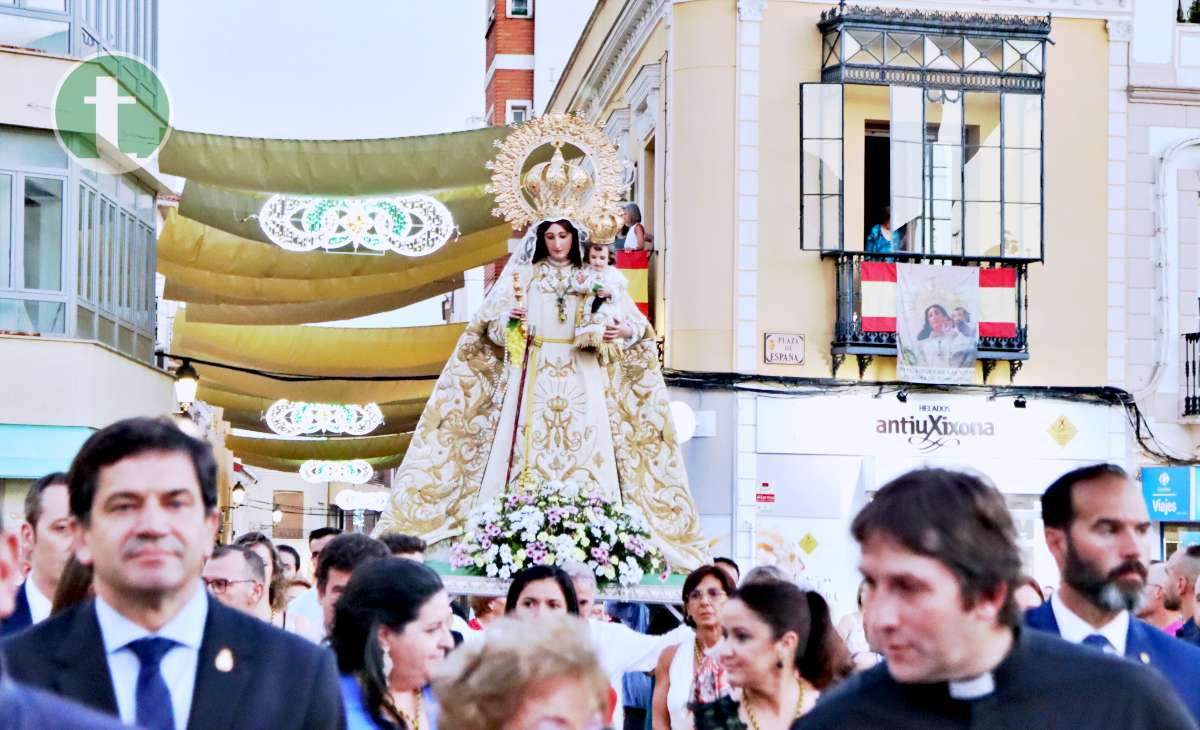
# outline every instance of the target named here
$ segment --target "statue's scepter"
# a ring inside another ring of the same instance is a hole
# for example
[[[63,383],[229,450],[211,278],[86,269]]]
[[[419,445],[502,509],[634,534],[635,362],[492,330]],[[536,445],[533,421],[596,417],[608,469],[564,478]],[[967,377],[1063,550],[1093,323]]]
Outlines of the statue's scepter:
[[[511,360],[517,360],[518,352],[521,360],[521,374],[519,382],[508,464],[506,472],[505,490],[511,481],[519,427],[530,352],[532,343],[532,334],[524,321],[518,318],[510,318],[506,334],[506,347],[508,348]],[[524,299],[518,270],[514,268],[512,275],[515,307],[522,307]]]

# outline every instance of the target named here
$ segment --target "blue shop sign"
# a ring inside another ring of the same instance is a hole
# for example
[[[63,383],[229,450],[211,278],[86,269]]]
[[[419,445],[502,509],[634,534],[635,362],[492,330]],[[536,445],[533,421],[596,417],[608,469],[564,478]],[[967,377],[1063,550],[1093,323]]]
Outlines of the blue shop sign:
[[[1145,467],[1141,470],[1143,494],[1151,520],[1158,521],[1189,521],[1193,520],[1192,509],[1193,468],[1189,467]]]

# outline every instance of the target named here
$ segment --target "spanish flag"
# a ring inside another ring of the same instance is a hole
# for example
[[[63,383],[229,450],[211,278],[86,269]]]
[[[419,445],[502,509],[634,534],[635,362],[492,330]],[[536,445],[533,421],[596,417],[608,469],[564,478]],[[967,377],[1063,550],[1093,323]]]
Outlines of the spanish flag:
[[[1016,269],[1006,267],[988,268],[979,267],[980,311],[979,335],[983,337],[1004,338],[1016,338],[1017,332]],[[865,332],[896,332],[896,263],[864,261],[861,265],[861,329]]]
[[[616,251],[616,266],[624,275],[628,282],[628,293],[643,315],[649,317],[648,269],[650,252],[645,250]]]

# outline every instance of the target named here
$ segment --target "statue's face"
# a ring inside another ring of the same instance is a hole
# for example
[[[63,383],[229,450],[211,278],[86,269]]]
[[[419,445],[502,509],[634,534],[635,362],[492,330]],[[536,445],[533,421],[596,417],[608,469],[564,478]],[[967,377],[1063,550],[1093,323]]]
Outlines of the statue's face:
[[[563,263],[568,261],[571,247],[574,243],[572,233],[560,224],[554,223],[547,228],[545,235],[545,241],[549,258],[555,263]]]

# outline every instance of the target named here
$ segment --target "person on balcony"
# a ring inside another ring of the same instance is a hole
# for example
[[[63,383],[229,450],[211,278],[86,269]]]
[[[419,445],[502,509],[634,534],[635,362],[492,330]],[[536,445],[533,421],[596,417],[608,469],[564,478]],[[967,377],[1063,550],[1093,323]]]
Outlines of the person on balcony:
[[[880,222],[871,227],[866,238],[865,246],[867,253],[888,253],[901,250],[902,246],[902,234],[898,231],[893,231],[891,227],[891,211],[889,206],[882,207]]]

